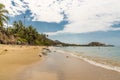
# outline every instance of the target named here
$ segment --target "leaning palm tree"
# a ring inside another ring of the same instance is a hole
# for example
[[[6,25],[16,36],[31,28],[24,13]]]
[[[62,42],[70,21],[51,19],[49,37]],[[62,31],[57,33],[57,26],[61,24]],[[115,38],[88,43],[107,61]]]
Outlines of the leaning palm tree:
[[[8,16],[5,15],[8,14],[8,11],[6,10],[4,5],[0,3],[0,27],[3,27],[4,23],[7,23],[8,19],[9,19]]]

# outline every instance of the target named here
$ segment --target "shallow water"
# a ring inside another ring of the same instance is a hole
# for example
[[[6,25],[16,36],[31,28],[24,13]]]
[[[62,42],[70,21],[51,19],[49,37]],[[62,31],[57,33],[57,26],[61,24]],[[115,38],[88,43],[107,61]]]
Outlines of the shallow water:
[[[80,57],[84,58],[88,60],[95,61],[97,63],[103,64],[113,68],[117,68],[116,67],[118,68],[115,70],[119,69],[120,69],[120,47],[61,47],[57,48],[57,49],[65,51],[69,53],[71,53],[76,56],[79,57]],[[118,70],[119,72],[120,70]]]
[[[117,61],[120,61],[120,47],[62,47],[61,49],[74,52],[79,53],[81,53],[88,56],[101,57],[106,58]]]

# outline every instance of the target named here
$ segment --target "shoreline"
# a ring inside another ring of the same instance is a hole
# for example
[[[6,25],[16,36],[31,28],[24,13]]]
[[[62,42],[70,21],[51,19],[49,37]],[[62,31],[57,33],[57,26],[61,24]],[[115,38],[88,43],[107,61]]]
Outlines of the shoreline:
[[[120,80],[120,73],[115,71],[106,69],[101,67],[96,66],[87,62],[82,59],[77,58],[74,56],[70,54],[63,51],[61,51],[61,52],[53,47],[45,48],[47,47],[32,46],[24,47],[26,46],[19,47],[21,46],[13,46],[12,48],[9,46],[3,45],[0,49],[2,48],[3,50],[7,48],[8,50],[6,54],[1,56],[5,56],[3,58],[9,59],[7,61],[1,61],[2,59],[0,54],[0,63],[2,62],[2,64],[0,64],[0,71],[1,71],[0,76],[0,80],[37,80]],[[44,54],[42,54],[42,51],[46,51],[47,49],[48,53],[46,55],[45,57]],[[12,59],[14,58],[15,59],[11,61],[9,60]],[[10,64],[5,65],[6,62]],[[40,55],[44,56],[42,57],[38,56]],[[14,60],[17,60],[17,61],[14,62]],[[25,62],[24,64],[24,60],[26,60]],[[24,52],[21,54],[19,53]],[[50,53],[49,51],[50,48]],[[9,57],[6,56],[11,56]],[[17,55],[17,58],[14,57],[16,57]],[[23,56],[24,54],[24,58]]]
[[[58,52],[65,53],[67,53],[71,55],[72,56],[85,61],[93,65],[103,68],[108,70],[112,70],[118,72],[120,72],[120,67],[115,65],[106,64],[98,62],[94,60],[90,59],[86,56],[86,57],[81,55],[77,55],[75,52],[71,52],[63,50],[58,50]],[[74,53],[74,54],[73,55],[73,53]]]
[[[77,58],[67,53],[61,53],[56,50],[57,49],[53,50],[55,49],[49,49],[53,52],[47,54],[47,55],[44,60],[41,61],[36,64],[29,66],[29,68],[26,68],[23,72],[19,74],[20,78],[19,76],[18,79],[23,80],[120,80],[120,73],[112,70],[110,70],[100,67],[93,65],[83,60]]]
[[[72,54],[71,55],[75,57],[83,60],[91,64],[105,69],[112,70],[118,72],[120,72],[120,67],[110,65],[104,64],[91,60],[90,60],[86,58],[81,57],[83,56],[79,56]]]

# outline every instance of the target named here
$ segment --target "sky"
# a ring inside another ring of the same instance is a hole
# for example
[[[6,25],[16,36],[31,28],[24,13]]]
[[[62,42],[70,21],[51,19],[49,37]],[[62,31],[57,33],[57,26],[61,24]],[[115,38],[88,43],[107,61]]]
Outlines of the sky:
[[[108,44],[116,45],[120,45],[120,4],[119,6],[120,0],[0,0],[0,3],[4,4],[9,12],[9,15],[8,15],[10,18],[9,25],[12,25],[13,22],[17,20],[21,20],[23,21],[25,25],[32,25],[36,28],[38,32],[48,34],[50,39],[57,40],[59,40],[63,42],[69,43],[86,44],[93,41],[97,41],[102,42]],[[24,15],[25,17],[25,23],[24,20]]]

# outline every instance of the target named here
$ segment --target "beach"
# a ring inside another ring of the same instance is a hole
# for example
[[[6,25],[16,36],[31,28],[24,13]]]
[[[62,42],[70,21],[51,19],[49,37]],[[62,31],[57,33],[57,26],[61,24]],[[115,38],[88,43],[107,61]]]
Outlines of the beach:
[[[0,80],[16,80],[16,78],[15,78],[17,74],[25,68],[29,66],[30,65],[42,60],[43,58],[44,57],[39,57],[40,53],[42,56],[41,51],[42,53],[42,48],[44,48],[43,46],[39,47],[40,46],[30,46],[14,45],[0,45]]]
[[[47,55],[44,60],[33,65],[29,66],[29,68],[24,69],[24,71],[19,74],[18,79],[21,80],[120,80],[120,73],[116,71],[110,70],[100,67],[93,65],[78,58],[74,57],[67,53],[61,52],[61,54],[58,50],[58,53],[56,50],[52,50],[52,52]]]
[[[119,11],[120,5],[120,0],[0,0],[0,80],[120,80],[120,9]]]
[[[35,49],[39,47],[27,47],[29,48],[24,48],[24,50],[21,49],[18,51],[14,50],[19,53],[22,51],[26,51],[26,53],[26,54],[23,55],[27,57],[24,58],[21,53],[17,59],[15,55],[15,53],[11,53],[9,52],[12,58],[16,58],[15,60],[15,63],[14,61],[10,61],[10,56],[9,58],[8,56],[6,60],[4,59],[4,61],[1,61],[2,59],[0,58],[0,63],[2,62],[2,64],[0,64],[0,76],[0,80],[120,80],[120,73],[116,71],[110,70],[97,66],[91,64],[81,59],[75,57],[68,53],[58,51],[55,49],[50,48],[51,52],[47,53],[47,55],[42,58],[41,59],[38,55],[38,51],[39,53],[43,47],[39,49]],[[34,56],[32,53],[35,53]],[[26,58],[30,58],[31,59],[26,59]],[[27,53],[31,53],[30,54],[27,54]],[[17,47],[19,50],[18,46]],[[23,61],[26,60],[25,62]],[[24,45],[23,47],[25,47]],[[7,54],[5,55],[7,56]],[[9,61],[5,61],[7,60]],[[22,59],[24,60],[21,60]],[[9,65],[8,63],[9,62]]]

